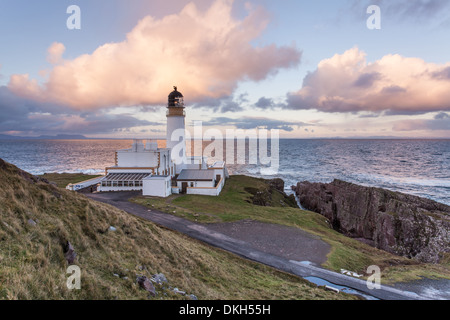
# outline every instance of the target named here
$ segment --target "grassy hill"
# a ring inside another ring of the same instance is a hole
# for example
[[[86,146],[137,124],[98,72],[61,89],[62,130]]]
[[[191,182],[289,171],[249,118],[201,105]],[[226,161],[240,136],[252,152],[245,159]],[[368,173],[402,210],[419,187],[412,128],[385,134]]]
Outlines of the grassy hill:
[[[331,245],[332,249],[323,267],[339,272],[342,268],[364,275],[369,266],[376,265],[382,269],[382,280],[384,284],[421,279],[421,277],[450,279],[450,256],[440,264],[426,264],[391,254],[385,251],[379,250],[354,239],[349,238],[333,230],[324,217],[318,214],[285,205],[282,198],[275,192],[275,196],[270,206],[256,206],[252,202],[256,189],[262,192],[270,188],[270,181],[246,176],[231,176],[219,197],[212,197],[192,195],[172,196],[167,199],[145,197],[141,196],[131,200],[137,203],[188,219],[202,223],[231,222],[247,219],[295,227],[316,235]]]
[[[177,233],[137,218],[108,205],[95,202],[82,195],[64,190],[39,177],[33,176],[0,159],[0,299],[187,299],[187,297],[173,292],[169,287],[156,286],[157,297],[149,297],[148,293],[136,284],[136,275],[144,275],[150,278],[153,274],[162,273],[167,277],[170,286],[194,295],[201,299],[355,299],[342,293],[338,295],[314,286],[301,279],[213,248]],[[75,262],[81,269],[81,290],[68,290],[66,286],[68,265],[64,253],[68,241],[72,244],[77,254]],[[112,225],[116,230],[110,231]]]

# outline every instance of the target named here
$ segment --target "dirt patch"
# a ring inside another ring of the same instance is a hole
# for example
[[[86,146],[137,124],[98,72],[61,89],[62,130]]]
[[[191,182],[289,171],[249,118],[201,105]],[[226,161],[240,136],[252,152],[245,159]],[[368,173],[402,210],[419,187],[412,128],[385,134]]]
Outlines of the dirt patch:
[[[208,224],[208,229],[210,229],[236,239],[241,240],[246,242],[254,248],[258,250],[291,260],[302,261],[310,261],[317,265],[323,264],[327,259],[327,254],[331,251],[331,246],[318,237],[297,228],[259,222],[251,220],[242,221],[230,223]]]

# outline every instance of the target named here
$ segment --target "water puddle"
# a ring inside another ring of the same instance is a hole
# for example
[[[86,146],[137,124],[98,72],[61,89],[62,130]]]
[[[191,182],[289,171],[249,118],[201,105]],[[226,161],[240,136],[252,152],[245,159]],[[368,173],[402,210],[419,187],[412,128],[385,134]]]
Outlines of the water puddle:
[[[393,286],[396,288],[407,291],[413,291],[418,293],[422,296],[429,300],[450,300],[450,280],[442,279],[437,280],[427,279],[423,279],[405,283],[397,283]]]
[[[305,277],[304,279],[317,285],[318,286],[324,286],[334,291],[333,289],[339,290],[339,292],[343,292],[349,294],[360,296],[366,299],[367,300],[379,300],[379,299],[369,295],[365,294],[353,289],[331,283],[321,278],[315,277]]]

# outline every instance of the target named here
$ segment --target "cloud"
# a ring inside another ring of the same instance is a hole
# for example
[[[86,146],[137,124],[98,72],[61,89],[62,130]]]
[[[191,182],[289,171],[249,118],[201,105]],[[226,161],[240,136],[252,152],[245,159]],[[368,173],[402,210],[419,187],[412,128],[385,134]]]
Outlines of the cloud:
[[[225,126],[223,125],[233,126],[239,129],[247,130],[252,129],[265,129],[269,130],[276,129],[289,132],[293,131],[295,127],[311,126],[312,125],[301,122],[295,122],[264,118],[254,117],[245,117],[238,119],[234,119],[226,117],[219,117],[203,123],[204,126]]]
[[[450,81],[450,67],[448,67],[438,71],[432,73],[432,77],[439,80],[446,80]]]
[[[404,120],[398,121],[393,124],[393,131],[412,131],[425,130],[430,131],[428,130],[435,131],[450,131],[450,118],[447,114],[445,118],[438,118],[422,120],[423,119],[416,119]]]
[[[435,116],[435,120],[439,120],[448,119],[450,118],[450,115],[446,113],[442,112],[440,113]]]
[[[58,64],[62,62],[62,56],[66,49],[65,46],[61,43],[55,42],[49,47],[48,51],[47,60],[50,64]]]
[[[99,111],[76,114],[72,110],[56,105],[51,105],[37,102],[14,95],[7,87],[3,86],[0,89],[0,133],[7,133],[13,131],[18,134],[36,136],[40,135],[70,134],[104,134],[126,130],[132,128],[144,126],[162,126],[165,124],[138,119],[129,114],[114,114],[114,115]]]
[[[441,113],[436,114],[433,119],[417,119],[403,120],[394,122],[393,127],[393,131],[414,131],[418,130],[445,131],[450,131],[450,114],[443,112],[439,112]]]
[[[260,7],[251,8],[245,18],[239,20],[232,15],[233,0],[217,0],[205,11],[199,10],[194,3],[188,3],[179,14],[169,15],[159,19],[149,16],[143,18],[127,36],[123,42],[105,44],[98,48],[91,54],[82,55],[72,60],[60,61],[49,73],[45,83],[41,84],[27,75],[12,75],[8,86],[14,93],[37,101],[57,103],[70,106],[78,110],[91,110],[114,106],[147,105],[159,105],[167,103],[167,95],[174,84],[178,85],[189,103],[210,99],[231,96],[239,81],[260,81],[284,68],[289,68],[299,64],[302,55],[296,48],[288,46],[279,47],[275,45],[255,46],[251,42],[259,37],[269,22],[268,13]],[[49,61],[58,61],[63,51],[62,44],[53,44],[49,49]]]
[[[233,95],[220,98],[205,98],[200,101],[189,106],[195,108],[199,108],[206,109],[213,112],[222,113],[232,113],[244,111],[244,107],[242,105],[247,102],[245,95],[240,95],[237,98]]]
[[[356,112],[367,111],[376,113],[383,111],[393,114],[425,113],[429,112],[450,110],[450,79],[447,77],[450,63],[443,65],[430,63],[418,58],[409,58],[398,55],[387,55],[372,63],[366,62],[366,54],[357,48],[353,48],[341,54],[337,54],[329,59],[322,60],[315,71],[310,73],[305,77],[303,87],[298,91],[287,95],[287,107],[291,109],[315,109],[325,112]]]
[[[377,80],[380,80],[381,75],[377,72],[374,72],[370,73],[365,73],[359,76],[359,78],[355,81],[353,85],[357,87],[365,88],[369,88],[372,87]]]
[[[254,104],[254,107],[264,110],[266,110],[271,109],[271,110],[279,108],[285,108],[287,107],[285,103],[283,103],[275,102],[274,99],[270,98],[262,97]]]
[[[274,104],[273,101],[273,99],[269,98],[261,97],[255,104],[256,107],[259,108],[263,109],[272,108]]]

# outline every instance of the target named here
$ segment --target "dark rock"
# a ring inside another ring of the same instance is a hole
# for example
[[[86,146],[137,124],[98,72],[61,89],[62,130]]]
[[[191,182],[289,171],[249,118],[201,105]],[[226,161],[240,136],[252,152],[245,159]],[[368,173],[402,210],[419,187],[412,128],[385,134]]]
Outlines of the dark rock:
[[[156,296],[156,292],[155,288],[150,280],[145,276],[141,276],[136,279],[136,280],[140,287],[148,292],[149,292],[150,295],[154,297]]]
[[[283,180],[279,178],[276,178],[269,181],[269,187],[277,190],[283,193],[284,193],[284,188],[285,184]]]
[[[77,255],[71,243],[68,241],[65,248],[65,258],[69,265],[71,265],[73,264],[75,260]]]
[[[436,263],[442,258],[442,254],[450,251],[450,207],[431,200],[378,188],[361,186],[338,180],[336,180],[329,184],[302,182],[298,183],[294,189],[302,205],[307,209],[321,214],[330,220],[331,226],[336,230],[350,237],[364,239],[378,248],[392,253],[425,262]]]
[[[0,170],[6,170],[8,167],[8,163],[4,161],[4,160],[0,158]]]
[[[264,189],[266,190],[257,191],[252,200],[252,202],[254,205],[263,206],[271,206],[272,202],[272,199],[271,194],[268,190]]]
[[[278,207],[289,207],[298,208],[298,206],[294,195],[288,196],[284,191],[285,182],[281,179],[277,178],[270,180],[266,180],[266,186],[260,188],[250,187],[246,187],[244,190],[249,193],[253,195],[253,196],[249,202],[255,205],[262,206],[271,207],[269,206]]]

